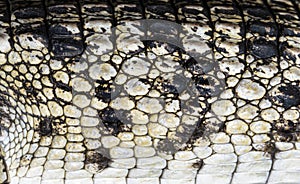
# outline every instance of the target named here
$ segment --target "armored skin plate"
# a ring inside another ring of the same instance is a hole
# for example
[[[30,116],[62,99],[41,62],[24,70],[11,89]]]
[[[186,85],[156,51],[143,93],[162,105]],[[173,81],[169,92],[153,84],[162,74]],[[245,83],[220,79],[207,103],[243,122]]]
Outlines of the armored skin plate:
[[[224,184],[277,183],[300,184],[300,84],[300,2],[296,0],[153,0],[149,1],[139,0],[69,0],[65,1],[51,0],[0,0],[0,183],[23,184],[167,184]]]

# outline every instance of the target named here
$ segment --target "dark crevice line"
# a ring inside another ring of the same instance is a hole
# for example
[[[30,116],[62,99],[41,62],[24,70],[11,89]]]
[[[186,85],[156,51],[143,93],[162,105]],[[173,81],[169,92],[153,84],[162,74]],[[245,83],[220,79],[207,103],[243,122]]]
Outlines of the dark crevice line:
[[[143,20],[144,19],[146,19],[145,6],[145,5],[143,0],[139,0],[139,3],[141,7],[142,13]]]
[[[174,12],[176,23],[177,24],[181,26],[178,26],[179,28],[177,36],[178,42],[180,44],[175,46],[180,48],[178,48],[178,53],[181,60],[182,60],[183,57],[182,56],[184,51],[182,50],[184,49],[182,41],[180,38],[180,34],[182,30],[181,29],[182,27],[180,19],[179,21],[178,12],[178,8],[176,6],[174,1],[176,0],[171,0],[171,2],[170,2],[172,6]]]
[[[215,45],[214,43],[215,43],[214,37],[215,27],[211,17],[211,14],[210,9],[207,3],[207,0],[202,0],[198,2],[200,2],[202,7],[203,7],[203,13],[206,17],[208,20],[208,26],[210,27],[211,31],[211,41],[207,41],[209,42],[207,44],[209,45],[212,52],[213,53],[214,53]],[[193,132],[187,143],[190,142],[192,142],[192,139],[196,137],[196,138],[198,137],[197,132],[197,128],[200,128],[206,126],[203,122],[204,120],[204,118],[200,119],[199,119],[196,126],[197,127]],[[209,105],[207,108],[203,110],[203,114],[206,114],[211,108]],[[213,55],[212,53],[213,61],[216,62],[215,59],[214,54]],[[203,132],[199,133],[201,134],[200,137],[203,137]],[[197,180],[197,175],[195,179]]]
[[[4,156],[1,155],[0,158],[3,162],[5,173],[6,171],[6,177],[7,177],[5,181],[3,181],[3,184],[9,184],[10,182],[9,169],[4,157]],[[0,149],[2,149],[1,147]],[[2,170],[1,172],[3,172]]]
[[[168,2],[171,7],[173,10],[175,18],[175,23],[177,24],[179,23],[179,19],[177,15],[177,9],[173,1],[174,0],[169,0]],[[162,171],[161,175],[159,177],[159,184],[162,184],[162,182],[164,170],[168,168],[168,161],[166,161],[166,167],[161,169]],[[181,48],[177,51],[179,52],[179,57],[183,56],[182,55]],[[178,37],[176,38],[179,39],[179,34],[178,36],[179,32],[176,36]],[[178,45],[176,45],[174,46],[178,48]],[[166,19],[166,21],[171,21],[167,19]],[[168,44],[171,44],[167,42],[165,42]],[[164,5],[168,5],[167,3]],[[181,41],[180,44],[182,45]],[[147,30],[149,29],[148,27]],[[160,40],[155,40],[158,41]],[[176,40],[178,41],[180,40]]]
[[[203,10],[209,21],[209,25],[213,32],[215,32],[215,27],[211,17],[211,14],[210,9],[207,3],[207,0],[201,0],[203,8],[204,8]]]
[[[5,157],[5,155],[1,154],[0,155],[0,160],[2,160],[3,166],[2,172],[2,175],[5,171],[6,179],[3,183],[9,183],[10,178],[9,173],[9,169],[6,162]],[[8,101],[5,97],[7,97],[9,96],[8,92],[2,91],[0,91],[0,105],[1,107],[6,106],[12,108],[11,104]],[[10,114],[6,112],[0,108],[0,122],[5,119],[13,123],[13,121],[9,115]],[[6,127],[2,125],[0,125],[0,130],[2,130],[9,131],[9,127]],[[4,147],[3,148],[1,144],[0,147],[0,151],[1,153],[4,152]],[[0,131],[0,133],[2,137],[2,133]],[[2,145],[4,146],[6,145]]]
[[[84,33],[84,21],[82,15],[81,6],[82,8],[80,1],[80,0],[75,1],[78,3],[76,3],[77,5],[77,9],[80,22],[79,28],[80,32],[80,36],[82,40],[83,49],[81,53],[78,55],[82,55],[85,51],[86,49],[86,45]]]
[[[232,0],[236,2],[237,2],[237,6],[240,10],[244,27],[244,32],[243,36],[245,40],[244,39],[245,54],[244,59],[245,69],[240,73],[243,75],[245,71],[249,70],[251,73],[254,72],[252,68],[251,68],[247,62],[247,57],[248,55],[252,55],[249,50],[250,49],[248,44],[251,42],[251,38],[248,39],[246,35],[247,35],[247,32],[252,34],[252,32],[251,31],[247,29],[249,25],[249,23],[247,26],[247,21],[245,21],[245,17],[246,17],[244,13],[246,11],[244,5],[245,7],[245,0]],[[250,23],[252,19],[253,21],[253,18],[250,18]]]
[[[178,19],[178,15],[177,6],[176,8],[174,1],[176,0],[170,0],[170,3],[172,8],[174,12],[175,20],[177,24],[180,24],[179,17]]]
[[[212,31],[211,36],[211,43],[209,43],[214,54],[215,46],[215,37],[214,39],[215,27],[213,21],[212,21],[210,9],[207,3],[207,0],[201,0],[201,5],[202,3],[204,13],[207,18],[208,18],[209,27],[210,27]],[[215,63],[215,58],[213,53],[213,60]]]
[[[204,165],[203,159],[200,159],[199,157],[199,162],[198,160],[195,164],[200,164],[196,166],[199,168],[197,168],[195,177],[194,180],[195,178],[194,184],[198,184],[197,179],[197,177],[199,173],[205,164]],[[194,164],[192,165],[194,168]]]
[[[112,20],[113,18],[112,22],[112,26],[113,28],[117,26],[117,22],[115,9],[114,2],[111,0],[107,0],[108,5],[111,7],[112,11],[112,16],[113,14]]]
[[[245,17],[243,12],[243,8],[242,7],[237,0],[233,0],[233,3],[234,5],[238,10],[242,20],[242,27],[243,25],[242,32],[242,38],[244,50],[243,49],[244,55],[244,60],[242,61],[245,66],[245,67],[244,71],[241,72],[244,72],[246,70],[247,66],[246,58],[247,56],[247,49],[246,34],[246,26]],[[251,69],[250,67],[249,69]]]
[[[216,43],[216,39],[214,35],[215,32],[216,34],[215,24],[212,19],[211,9],[207,3],[208,0],[201,0],[201,3],[203,7],[203,11],[204,15],[208,18],[208,22],[209,26],[211,29],[211,43],[208,42],[209,45],[211,49],[212,53],[212,58],[213,62],[217,62],[215,56],[215,51],[217,51]],[[208,105],[207,109],[205,113],[206,113],[211,110],[211,105]],[[217,98],[219,98],[219,95],[217,95]],[[220,70],[218,67],[217,69],[220,71]],[[201,123],[202,125],[202,120]]]
[[[10,1],[9,0],[5,0],[5,3],[7,7],[7,11],[8,15],[7,20],[9,25],[8,28],[9,42],[10,45],[12,50],[14,50],[14,43],[13,34],[11,17],[12,13],[12,5]],[[3,162],[4,167],[2,171],[1,170],[2,174],[4,169],[5,172],[6,178],[7,179],[3,181],[3,184],[9,184],[10,182],[10,178],[9,169],[7,164],[3,155],[1,155],[0,158]],[[11,104],[2,97],[2,95],[9,96],[8,92],[2,91],[0,91],[0,105],[12,106],[11,105]],[[3,118],[8,118],[9,120],[11,119],[9,115],[3,114],[2,110],[0,108],[0,120]],[[5,59],[6,57],[6,61],[8,61],[8,54],[6,54]],[[3,129],[2,125],[0,128]],[[2,148],[2,147],[0,148],[1,150]]]
[[[215,31],[215,26],[212,20],[211,13],[210,9],[207,3],[207,0],[200,0],[200,2],[203,8],[203,13],[206,17],[208,20],[208,26],[209,26],[211,30],[211,43],[209,43],[210,41],[208,41],[208,43],[212,52],[213,53],[216,48],[215,47],[215,39],[214,35]],[[205,118],[204,117],[198,121],[196,127],[197,127],[194,131],[191,136],[193,136],[195,133],[197,128],[202,127],[206,126],[205,125],[203,122]],[[211,107],[210,104],[205,110],[205,112],[202,112],[205,114],[210,111]],[[197,171],[197,173],[195,177],[195,184],[198,183],[197,180],[198,175],[201,168]],[[212,53],[213,61],[214,63],[215,61],[216,63],[214,53],[213,55]],[[189,142],[191,139],[190,137]],[[203,137],[203,135],[200,136]]]
[[[280,41],[279,41],[281,34],[281,29],[276,19],[276,17],[271,7],[267,1],[268,0],[263,0],[264,5],[265,5],[268,10],[268,11],[271,15],[276,28],[276,43],[277,47],[276,45],[277,54],[276,59],[277,57],[278,70],[281,71],[280,66]]]
[[[108,0],[106,1],[108,6],[109,8],[110,6],[112,13],[112,23],[111,21],[112,25],[111,30],[112,31],[111,35],[112,33],[111,38],[112,38],[111,40],[113,43],[113,51],[116,51],[117,49],[117,33],[116,35],[117,20],[116,16],[115,7],[113,1],[114,0]],[[114,55],[111,55],[111,60],[113,56]]]
[[[277,58],[278,70],[281,71],[280,66],[280,43],[279,39],[281,34],[280,33],[280,27],[276,19],[276,17],[271,7],[267,1],[268,0],[263,0],[263,2],[266,7],[271,15],[275,25],[276,29],[276,40]],[[266,183],[268,183],[272,172],[273,170],[275,159],[275,153],[273,154],[271,154],[271,161],[272,159],[271,165],[268,176],[266,180]],[[272,133],[269,134],[271,135],[270,137],[271,141],[274,140],[274,136],[273,138]]]
[[[240,16],[241,16],[243,29],[242,31],[243,35],[242,33],[242,39],[244,40],[242,40],[244,48],[243,53],[244,51],[244,60],[242,61],[245,66],[244,70],[240,72],[243,73],[247,70],[247,64],[246,59],[247,53],[246,36],[246,25],[244,17],[243,10],[239,3],[235,0],[232,0],[232,3],[234,7],[232,8],[236,7]],[[234,169],[231,175],[231,178],[229,183],[232,184],[234,176],[237,171],[237,170],[239,163],[239,156],[237,156],[237,161]]]
[[[11,0],[7,0],[5,1],[6,3],[8,15],[9,16],[8,18],[9,30],[10,42],[9,40],[12,49],[14,49],[14,41],[13,36],[12,23],[11,19],[12,11],[12,5],[10,1]]]
[[[50,26],[47,18],[48,12],[48,4],[47,2],[49,1],[45,0],[42,0],[44,12],[44,16],[43,21],[45,25],[45,31],[47,38],[48,48],[48,52],[51,53],[52,51],[52,44],[50,36],[49,31]],[[50,57],[51,59],[51,55],[50,53]]]
[[[143,0],[140,0],[138,1],[141,7],[142,12],[142,16],[145,21],[146,17],[145,4]],[[144,49],[146,57],[148,57],[148,51],[149,45],[147,41],[143,41],[143,46],[144,44],[145,49]],[[145,29],[145,33],[144,31],[145,37],[147,34],[147,30],[149,29]],[[145,23],[144,26],[147,26]]]
[[[77,0],[76,3],[76,7],[79,14],[80,25],[79,28],[80,32],[80,36],[82,40],[83,46],[83,50],[81,54],[79,55],[82,55],[85,51],[87,46],[86,43],[86,37],[84,35],[84,20],[82,14],[82,10],[81,12],[82,5],[84,2],[85,1]],[[87,155],[88,151],[96,151],[95,149],[89,150],[86,144],[86,142],[90,139],[85,137],[87,136],[83,136],[83,138],[82,142],[83,142],[82,146],[84,147],[84,151],[82,152],[84,155],[84,161],[83,159],[84,165],[88,164],[86,163],[88,158]],[[74,73],[74,78],[80,76],[80,73]],[[67,125],[67,129],[69,127],[79,127],[76,125]],[[73,90],[72,95],[80,94],[80,93],[74,91]],[[94,179],[95,174],[92,174],[92,179]],[[67,141],[70,142],[74,142],[72,141]],[[91,98],[90,94],[89,97],[90,98]],[[90,77],[85,76],[88,78]],[[80,124],[79,126],[81,126]]]
[[[238,163],[239,165],[239,159],[237,155],[237,161],[234,169],[231,175],[231,180],[230,178],[229,184],[232,184],[234,176],[237,171]]]
[[[271,164],[269,172],[265,183],[268,184],[270,179],[271,173],[272,173],[275,161],[276,151],[277,153],[275,142],[273,142],[274,140],[274,138],[271,132],[269,135],[270,136],[270,140],[267,144],[268,147],[271,146],[271,150],[272,148],[271,152],[268,153],[270,155],[271,159]],[[272,125],[271,131],[272,133],[273,127]],[[267,151],[266,149],[265,153],[267,153]],[[266,148],[268,149],[270,148]]]

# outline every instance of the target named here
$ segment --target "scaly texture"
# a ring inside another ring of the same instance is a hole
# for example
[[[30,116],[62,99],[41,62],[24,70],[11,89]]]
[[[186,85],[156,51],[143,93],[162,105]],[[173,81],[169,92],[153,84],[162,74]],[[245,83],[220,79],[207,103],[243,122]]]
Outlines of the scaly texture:
[[[35,184],[40,183],[71,183],[132,184],[141,183],[162,184],[227,183],[231,184],[260,183],[300,183],[300,146],[299,142],[300,84],[300,3],[295,0],[198,0],[185,1],[175,0],[144,1],[132,0],[128,1],[80,0],[75,1],[39,0],[0,0],[0,151],[0,182],[5,183]],[[156,31],[163,28],[163,34]],[[148,39],[140,39],[146,35]]]

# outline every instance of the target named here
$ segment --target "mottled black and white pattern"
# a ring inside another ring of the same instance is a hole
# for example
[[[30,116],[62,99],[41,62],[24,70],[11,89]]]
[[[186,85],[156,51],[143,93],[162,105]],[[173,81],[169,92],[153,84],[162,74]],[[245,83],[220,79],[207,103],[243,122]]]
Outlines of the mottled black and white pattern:
[[[260,183],[300,183],[299,167],[300,163],[300,121],[300,4],[298,0],[192,0],[188,1],[172,0],[145,1],[141,0],[122,1],[86,0],[65,1],[49,0],[0,0],[0,183],[25,184],[49,183],[56,184],[68,183],[134,184],[139,183],[164,184],[227,183],[231,184]]]

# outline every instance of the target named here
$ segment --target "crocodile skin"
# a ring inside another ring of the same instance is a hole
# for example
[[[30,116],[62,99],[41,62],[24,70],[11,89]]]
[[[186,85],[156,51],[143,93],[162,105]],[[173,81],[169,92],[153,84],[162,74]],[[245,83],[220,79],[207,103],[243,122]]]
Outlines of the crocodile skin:
[[[130,184],[203,184],[293,183],[300,184],[300,117],[300,2],[296,0],[196,0],[185,1],[175,0],[140,1],[70,0],[65,1],[51,0],[0,0],[0,183],[35,184],[39,183]],[[162,29],[165,33],[158,33],[156,29]],[[148,39],[140,39],[149,33]]]

